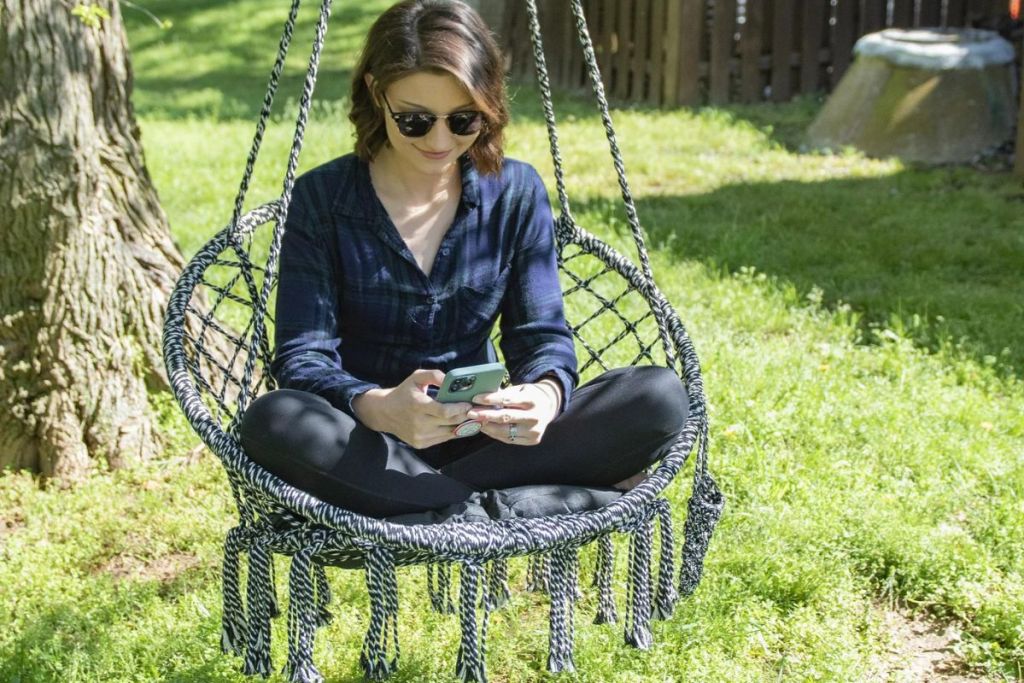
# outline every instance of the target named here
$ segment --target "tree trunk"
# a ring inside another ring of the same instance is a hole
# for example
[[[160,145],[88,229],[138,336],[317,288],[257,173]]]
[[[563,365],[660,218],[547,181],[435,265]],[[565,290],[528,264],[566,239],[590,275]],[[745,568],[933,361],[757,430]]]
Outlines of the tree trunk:
[[[140,135],[131,104],[132,77],[124,29],[116,0],[94,1],[111,15],[94,28],[70,12],[73,4],[54,0],[0,0],[0,369],[0,468],[27,468],[66,484],[105,464],[113,469],[159,453],[161,439],[152,426],[147,390],[169,388],[160,351],[163,315],[170,289],[183,264],[143,160]]]

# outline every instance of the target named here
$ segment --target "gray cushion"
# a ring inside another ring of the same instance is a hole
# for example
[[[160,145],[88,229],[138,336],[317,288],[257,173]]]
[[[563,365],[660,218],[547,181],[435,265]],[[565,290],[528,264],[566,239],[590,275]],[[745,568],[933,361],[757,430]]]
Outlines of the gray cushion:
[[[620,497],[624,491],[608,487],[589,487],[566,485],[530,485],[477,492],[465,501],[435,510],[391,516],[384,519],[391,522],[402,524],[420,524],[474,522],[486,522],[493,519],[532,518],[585,511],[599,508]]]

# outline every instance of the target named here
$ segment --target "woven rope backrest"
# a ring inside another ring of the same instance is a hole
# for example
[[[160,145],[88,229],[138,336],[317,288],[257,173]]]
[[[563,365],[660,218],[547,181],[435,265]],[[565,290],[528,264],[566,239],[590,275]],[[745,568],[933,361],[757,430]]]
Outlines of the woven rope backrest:
[[[268,370],[273,356],[273,318],[268,312],[263,315],[262,333],[254,336],[257,311],[264,309],[256,303],[266,287],[271,293],[272,302],[276,293],[276,272],[267,283],[266,263],[275,224],[280,217],[281,205],[275,200],[247,213],[205,245],[193,259],[196,269],[188,268],[182,278],[191,278],[192,293],[185,307],[178,349],[168,349],[183,358],[196,391],[213,418],[226,431],[233,432],[239,417],[239,406],[245,407],[260,394],[276,386]],[[247,366],[251,368],[249,382],[245,381]]]
[[[185,309],[185,324],[180,348],[195,386],[207,408],[225,431],[233,432],[237,426],[240,404],[245,407],[260,394],[277,387],[268,370],[273,357],[274,307],[276,296],[276,272],[267,284],[265,264],[280,205],[274,201],[244,215],[238,223],[241,239],[233,245],[224,230],[196,256],[207,264],[196,276],[192,295]],[[568,325],[574,334],[583,382],[612,367],[640,364],[674,365],[661,348],[658,326],[651,306],[638,287],[643,284],[643,273],[604,243],[577,229],[573,237],[560,242],[559,265]],[[253,297],[267,286],[272,295],[263,320],[264,332],[253,346],[252,337],[257,309]],[[250,357],[254,372],[251,384],[243,391],[243,376]]]
[[[563,245],[560,261],[560,278],[562,282],[567,322],[573,333],[582,383],[611,368],[643,364],[672,365],[672,361],[665,356],[653,310],[641,293],[615,267],[588,248],[575,243]],[[642,274],[633,268],[636,278]],[[598,249],[606,246],[597,242]]]

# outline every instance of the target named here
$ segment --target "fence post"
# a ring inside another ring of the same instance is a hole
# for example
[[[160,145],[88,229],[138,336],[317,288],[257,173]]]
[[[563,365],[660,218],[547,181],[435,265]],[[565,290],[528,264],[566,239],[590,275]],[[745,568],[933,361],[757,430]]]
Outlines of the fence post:
[[[728,104],[730,100],[730,67],[733,52],[737,5],[736,0],[715,0],[713,7],[714,11],[711,36],[709,82],[709,103],[714,104]]]
[[[1024,177],[1024,67],[1018,69],[1020,73],[1021,80],[1020,91],[1020,101],[1018,109],[1018,114],[1017,135],[1015,153],[1015,162],[1014,171],[1016,175]]]
[[[794,0],[775,0],[772,27],[772,48],[771,99],[775,102],[784,102],[791,99],[791,62],[794,42],[793,33],[796,16]]]

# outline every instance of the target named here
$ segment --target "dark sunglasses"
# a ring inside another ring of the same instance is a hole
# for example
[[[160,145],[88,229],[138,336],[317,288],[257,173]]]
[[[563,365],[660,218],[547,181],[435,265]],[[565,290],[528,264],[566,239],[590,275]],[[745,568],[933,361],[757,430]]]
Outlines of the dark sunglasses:
[[[395,113],[383,93],[381,93],[383,99],[391,117],[395,122],[400,133],[406,137],[416,138],[426,136],[438,119],[445,119],[448,127],[452,134],[460,136],[472,135],[480,131],[483,127],[483,114],[479,111],[461,111],[439,116],[424,112],[413,112]]]

